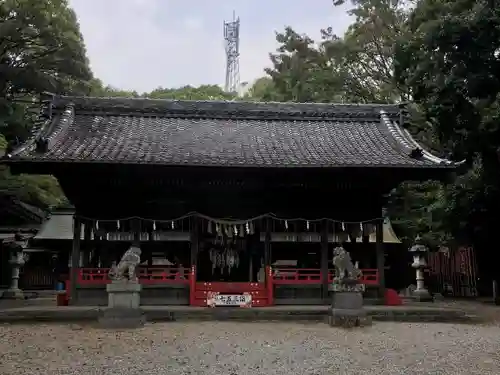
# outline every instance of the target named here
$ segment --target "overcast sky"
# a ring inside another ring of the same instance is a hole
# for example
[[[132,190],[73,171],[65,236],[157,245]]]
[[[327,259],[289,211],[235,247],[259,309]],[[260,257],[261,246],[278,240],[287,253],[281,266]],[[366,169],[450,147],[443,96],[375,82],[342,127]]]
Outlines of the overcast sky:
[[[331,0],[150,0],[70,0],[71,5],[77,13],[93,71],[105,83],[118,88],[143,92],[159,87],[177,87],[185,85],[216,84],[223,85],[225,70],[225,55],[222,31],[223,20],[232,20],[233,9],[241,19],[240,40],[240,71],[241,81],[251,81],[263,75],[263,68],[269,65],[268,53],[276,49],[274,32],[283,30],[286,25],[292,26],[296,31],[306,33],[315,39],[319,37],[319,29],[331,26],[341,35],[350,23],[345,8],[334,8]]]

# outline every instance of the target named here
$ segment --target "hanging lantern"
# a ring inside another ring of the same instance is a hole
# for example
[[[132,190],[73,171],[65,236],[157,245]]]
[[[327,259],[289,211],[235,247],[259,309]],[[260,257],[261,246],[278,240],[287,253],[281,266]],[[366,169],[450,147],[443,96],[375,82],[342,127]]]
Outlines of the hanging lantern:
[[[171,221],[171,226],[172,230],[175,229],[175,225],[174,221]]]
[[[153,221],[153,231],[156,231],[156,223],[157,222]]]
[[[234,235],[237,236],[238,234],[238,229],[236,225],[234,225],[233,228]]]
[[[310,226],[309,221],[306,221],[306,229],[309,230],[310,228]]]
[[[110,236],[108,231],[107,233],[106,231],[106,240],[109,241]]]
[[[116,224],[118,232],[120,229],[120,222],[121,221],[117,220],[117,224]]]
[[[96,231],[97,230],[99,230],[99,221],[97,220],[95,224]]]
[[[342,231],[345,231],[345,223],[343,222],[342,221],[341,226]]]
[[[286,219],[284,223],[285,226],[285,230],[288,230],[288,222]]]
[[[248,222],[245,224],[245,229],[247,234],[250,234],[250,226]]]

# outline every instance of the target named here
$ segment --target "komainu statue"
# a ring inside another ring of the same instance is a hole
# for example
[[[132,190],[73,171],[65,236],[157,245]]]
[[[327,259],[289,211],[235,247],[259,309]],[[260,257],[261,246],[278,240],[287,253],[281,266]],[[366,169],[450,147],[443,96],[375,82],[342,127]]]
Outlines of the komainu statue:
[[[136,269],[140,263],[141,249],[135,246],[131,246],[125,253],[122,257],[120,261],[117,265],[113,266],[109,272],[110,279],[115,280],[123,280],[127,279],[130,281],[137,281]]]
[[[352,261],[349,253],[342,247],[335,247],[334,250],[333,264],[335,268],[336,273],[334,278],[341,280],[346,278],[353,280],[357,280],[362,274],[358,267],[354,265]]]

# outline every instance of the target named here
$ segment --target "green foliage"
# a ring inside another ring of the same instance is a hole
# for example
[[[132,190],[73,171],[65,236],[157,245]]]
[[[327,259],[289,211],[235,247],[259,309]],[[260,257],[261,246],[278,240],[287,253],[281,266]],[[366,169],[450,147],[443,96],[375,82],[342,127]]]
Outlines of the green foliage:
[[[149,93],[142,95],[152,99],[165,99],[188,100],[232,100],[236,98],[235,94],[225,92],[219,85],[203,85],[198,87],[186,86],[174,89],[160,88],[156,89]]]
[[[449,193],[449,219],[454,231],[471,241],[480,241],[484,243],[496,234],[495,224],[500,198],[500,156],[500,8],[485,0],[419,0],[408,23],[411,37],[399,42],[396,55],[396,79],[403,85],[407,86],[414,99],[424,110],[427,121],[433,127],[440,142],[448,147],[456,158],[465,158],[471,168],[468,173],[460,177]]]
[[[21,142],[28,137],[33,121],[39,110],[37,96],[44,92],[50,92],[60,94],[89,94],[89,84],[92,76],[85,53],[85,49],[75,13],[69,8],[66,0],[2,0],[0,4],[0,132],[2,136],[0,143],[5,149],[7,141]],[[0,168],[0,193],[15,194],[20,199],[41,207],[55,206],[66,199],[55,179],[49,176],[12,176],[4,166]]]

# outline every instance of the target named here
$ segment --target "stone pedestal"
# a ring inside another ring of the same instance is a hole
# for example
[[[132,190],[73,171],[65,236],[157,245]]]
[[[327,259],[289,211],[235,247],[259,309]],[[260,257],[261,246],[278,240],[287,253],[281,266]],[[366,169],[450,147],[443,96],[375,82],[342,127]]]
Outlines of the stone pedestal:
[[[106,288],[108,295],[108,307],[99,318],[100,325],[105,328],[136,328],[145,324],[145,316],[143,312],[140,308],[140,299],[141,285],[137,282],[125,280],[118,280],[108,284]]]
[[[431,302],[435,300],[433,298],[427,289],[423,288],[424,289],[416,289],[413,293],[412,297],[415,301],[420,302]]]
[[[2,294],[2,299],[8,299],[13,300],[13,299],[17,300],[21,299],[25,299],[25,297],[23,291],[20,289],[7,289],[9,290],[5,290]]]
[[[365,289],[365,286],[356,280],[345,280],[333,283],[333,298],[331,307],[329,308],[328,319],[329,325],[333,327],[340,327],[347,328],[372,325],[371,318],[363,308],[363,293]]]

